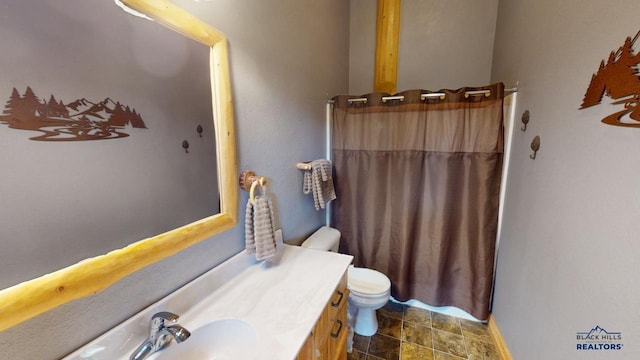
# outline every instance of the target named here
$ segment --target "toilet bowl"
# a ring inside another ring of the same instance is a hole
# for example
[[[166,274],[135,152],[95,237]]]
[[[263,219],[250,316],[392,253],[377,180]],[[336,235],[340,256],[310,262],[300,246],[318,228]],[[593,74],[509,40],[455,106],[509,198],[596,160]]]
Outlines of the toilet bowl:
[[[356,318],[354,326],[354,330],[357,334],[365,336],[373,336],[377,331],[378,323],[375,311],[385,305],[388,301],[390,297],[390,289],[391,283],[387,276],[382,273],[375,270],[364,268],[358,268],[351,265],[348,269],[348,289],[351,291],[348,299],[350,305],[355,307],[355,314]]]
[[[350,292],[348,300],[349,309],[349,313],[355,315],[355,322],[353,326],[355,332],[360,335],[369,336],[373,335],[377,332],[378,324],[375,311],[385,305],[388,301],[390,297],[390,289],[391,283],[387,276],[380,272],[371,269],[354,267],[352,264],[347,271],[348,280],[347,286]],[[319,250],[337,252],[339,246],[340,234],[339,230],[324,226],[319,229],[302,243],[302,247]]]

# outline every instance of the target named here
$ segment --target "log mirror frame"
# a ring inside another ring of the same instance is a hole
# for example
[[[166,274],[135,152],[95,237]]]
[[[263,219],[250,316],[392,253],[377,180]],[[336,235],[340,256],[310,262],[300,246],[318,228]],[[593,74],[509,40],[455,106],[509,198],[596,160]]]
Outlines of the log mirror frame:
[[[100,292],[124,277],[176,253],[194,244],[232,227],[237,224],[238,210],[237,165],[229,69],[227,40],[225,35],[167,0],[120,0],[127,6],[170,28],[211,48],[210,53],[210,71],[212,91],[213,120],[215,129],[219,185],[220,189],[220,213],[214,215],[150,238],[145,239],[106,254],[81,261],[73,265],[0,291],[0,332],[13,326],[70,301]]]

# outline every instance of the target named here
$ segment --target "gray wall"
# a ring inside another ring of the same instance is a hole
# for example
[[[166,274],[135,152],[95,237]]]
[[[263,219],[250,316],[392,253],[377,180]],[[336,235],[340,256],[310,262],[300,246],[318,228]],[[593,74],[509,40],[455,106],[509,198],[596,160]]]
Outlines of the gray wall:
[[[280,222],[286,238],[302,238],[316,229],[324,221],[324,213],[315,211],[312,199],[301,194],[302,174],[295,167],[295,162],[324,157],[324,120],[326,99],[348,90],[348,33],[348,3],[340,0],[324,1],[308,1],[290,0],[273,2],[221,0],[214,2],[181,1],[177,2],[229,36],[232,83],[234,94],[240,169],[251,169],[268,178],[270,190],[274,195]],[[161,297],[243,249],[243,220],[237,227],[129,276],[100,294],[67,304],[1,333],[0,341],[3,359],[58,359],[94,338]],[[243,191],[239,203],[242,214],[248,195]]]
[[[498,0],[477,1],[469,0],[403,0],[401,4],[397,91],[412,89],[421,89],[436,90],[445,88],[454,89],[466,86],[481,86],[489,84],[490,80]],[[376,17],[376,2],[368,0],[351,0],[349,94],[365,94],[373,91]]]
[[[522,113],[528,108],[532,114],[527,132],[515,131],[506,200],[504,223],[499,252],[494,304],[494,316],[514,359],[640,359],[638,301],[640,289],[633,279],[638,270],[640,194],[636,179],[640,171],[638,156],[640,145],[638,129],[614,127],[602,124],[599,119],[622,109],[620,105],[610,105],[612,99],[604,97],[602,104],[578,111],[592,75],[604,59],[638,31],[637,0],[625,0],[613,2],[575,0],[567,1],[528,1],[500,0],[493,66],[492,80],[510,84],[520,81],[516,114],[517,128]],[[597,325],[609,331],[622,332],[624,346],[621,352],[577,351],[576,332],[587,332]],[[529,159],[531,139],[536,135],[541,136],[541,148],[535,161]]]

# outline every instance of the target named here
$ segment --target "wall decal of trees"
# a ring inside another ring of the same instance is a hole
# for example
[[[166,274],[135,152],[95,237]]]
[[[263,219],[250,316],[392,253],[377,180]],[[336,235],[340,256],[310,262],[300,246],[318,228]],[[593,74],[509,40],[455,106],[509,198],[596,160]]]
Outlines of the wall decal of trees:
[[[53,93],[48,100],[41,100],[28,85],[22,96],[14,86],[14,88],[0,116],[0,122],[13,129],[36,131],[42,134],[30,138],[31,140],[44,141],[80,141],[114,139],[130,136],[124,131],[128,128],[137,128],[146,129],[147,127],[141,116],[135,109],[109,98],[96,102],[83,98],[65,104],[62,100],[57,100]]]
[[[616,51],[611,52],[606,63],[602,59],[597,73],[593,74],[582,103],[580,109],[600,104],[604,95],[616,100],[612,104],[617,105],[624,104],[624,110],[619,111],[604,118],[602,122],[609,125],[629,127],[640,127],[640,73],[638,66],[640,59],[640,54],[635,53],[634,46],[640,35],[640,30],[633,39],[628,36],[623,45]]]

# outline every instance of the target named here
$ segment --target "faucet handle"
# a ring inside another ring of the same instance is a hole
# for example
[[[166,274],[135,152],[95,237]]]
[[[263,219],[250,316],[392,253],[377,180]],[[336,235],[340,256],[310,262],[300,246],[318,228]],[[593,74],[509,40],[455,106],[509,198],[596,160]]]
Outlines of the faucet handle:
[[[165,321],[172,323],[176,323],[179,318],[179,316],[170,312],[162,311],[164,312],[159,312],[154,314],[151,319],[150,324],[150,335],[152,336],[163,328],[165,327]]]
[[[159,312],[154,314],[152,317],[152,321],[158,319],[160,319],[164,321],[168,321],[174,323],[179,319],[179,316],[173,313],[165,311],[161,312]]]

